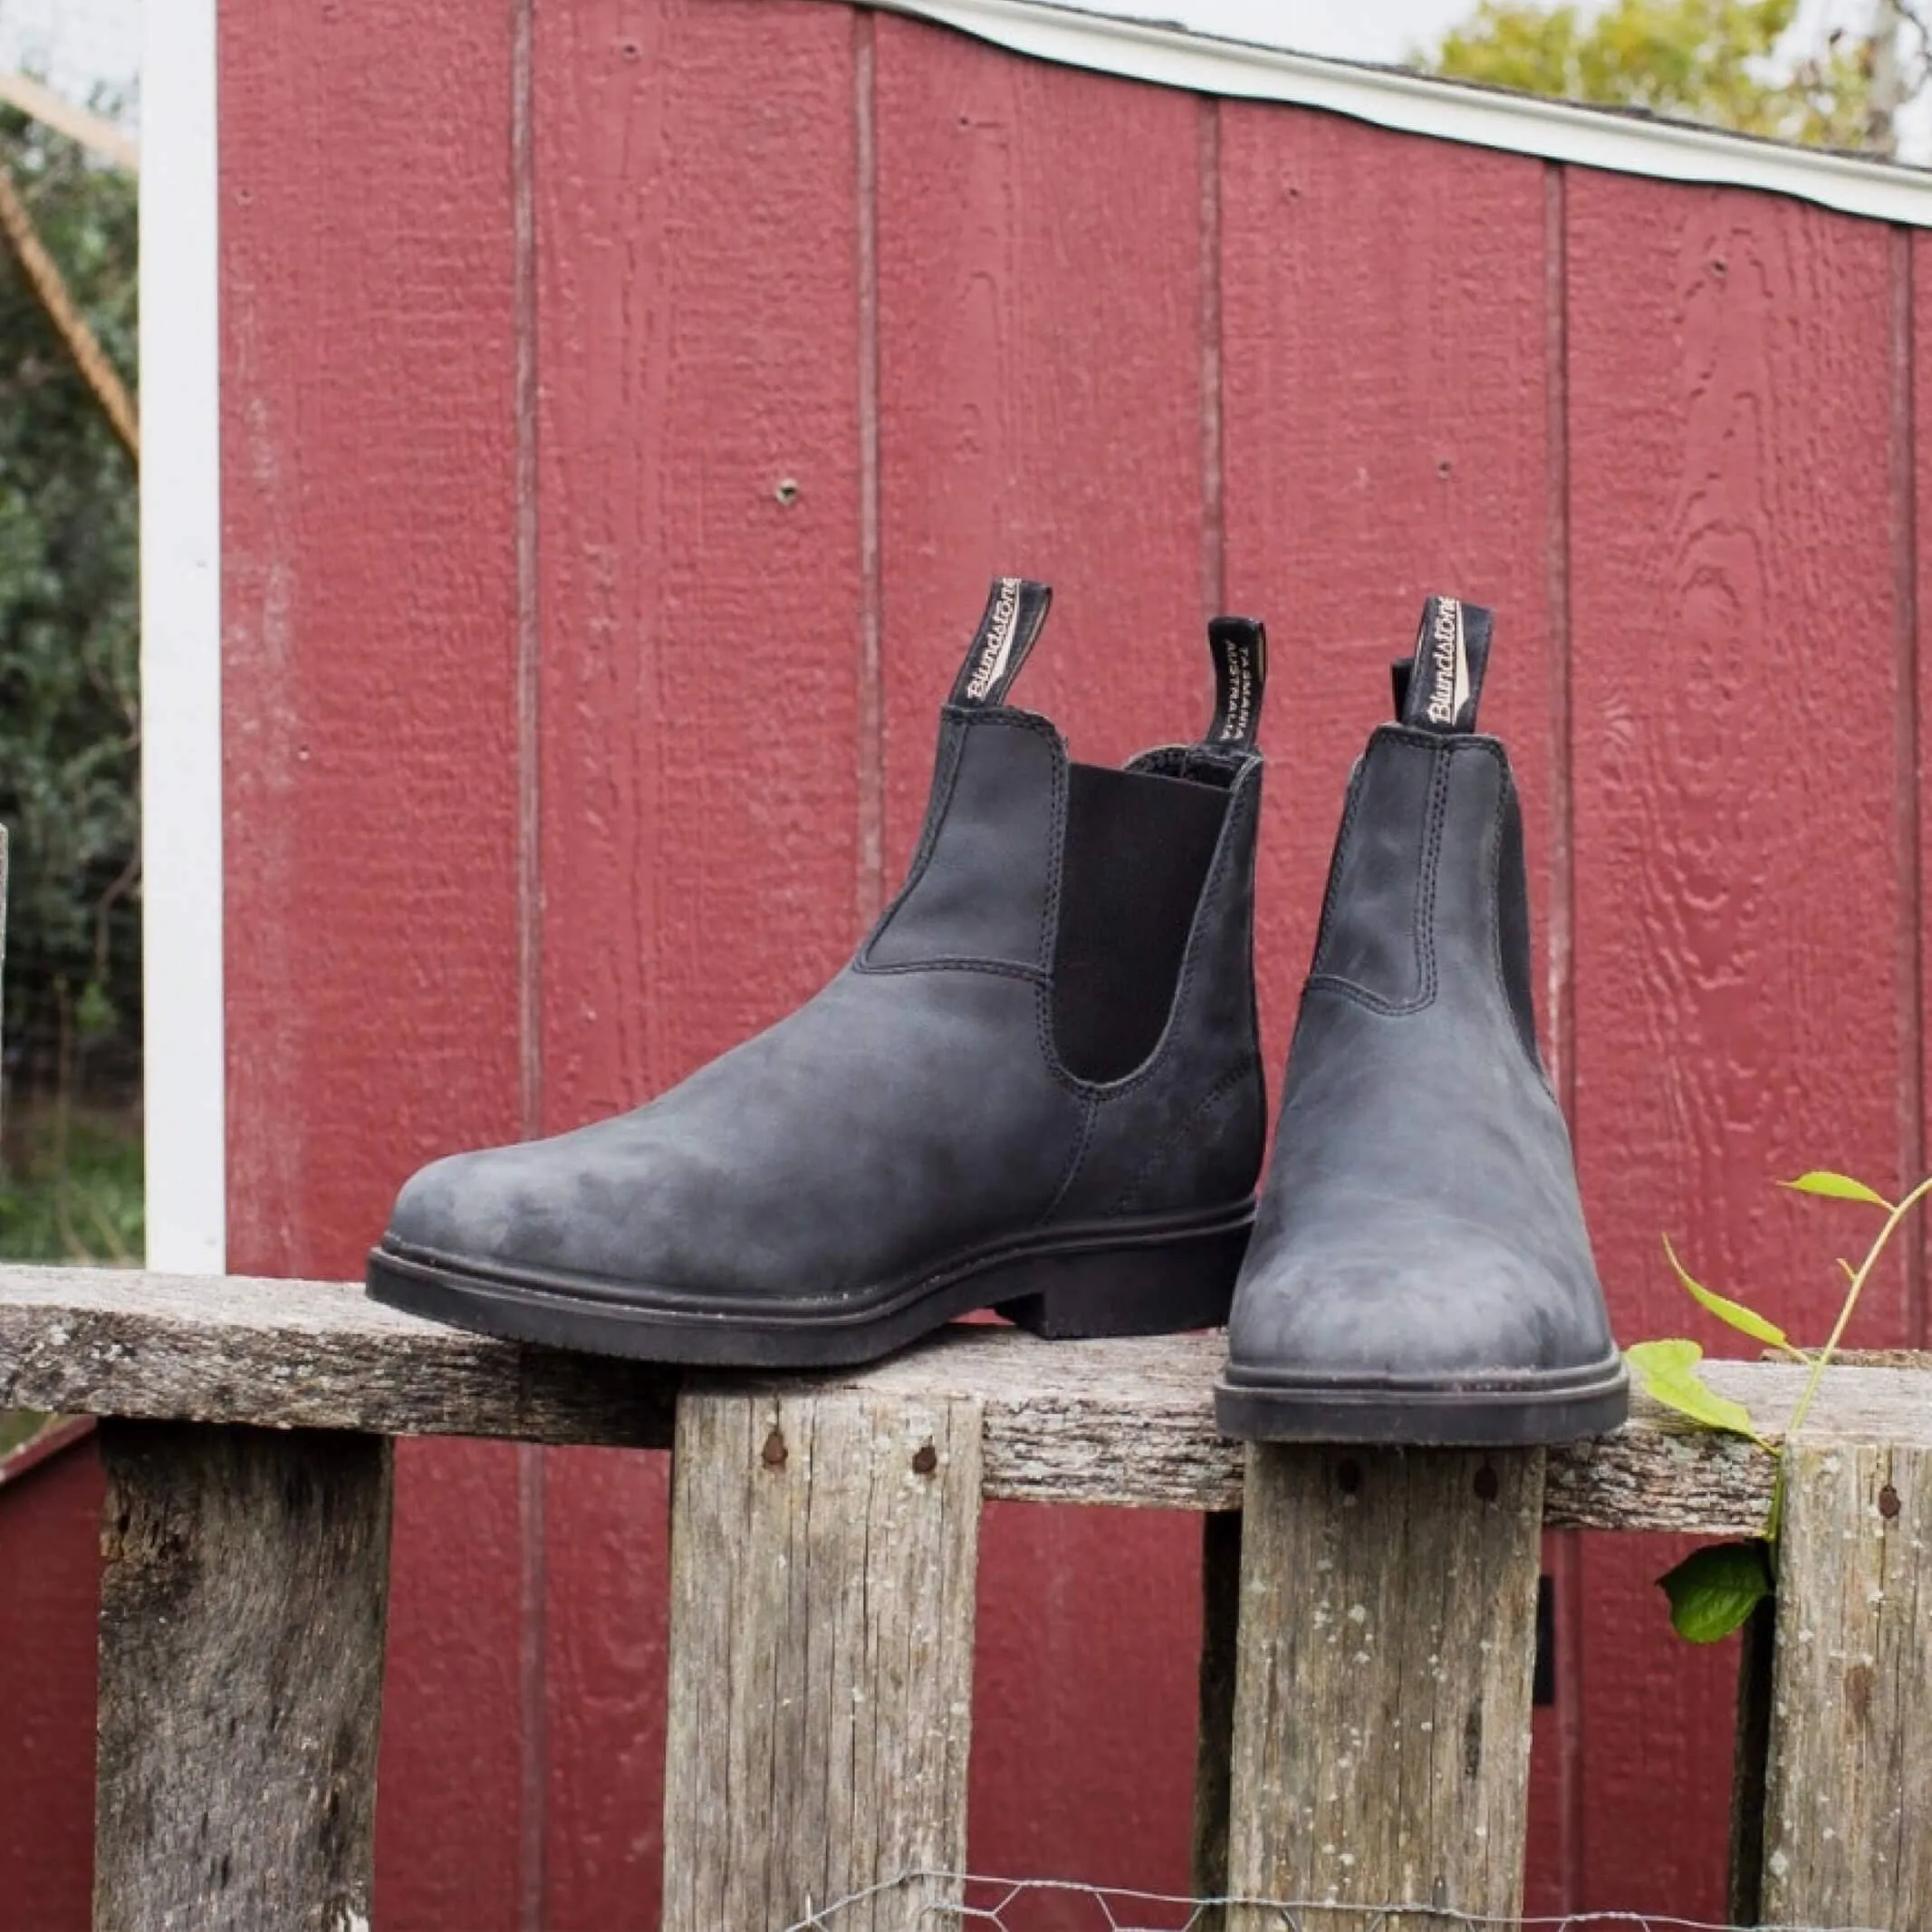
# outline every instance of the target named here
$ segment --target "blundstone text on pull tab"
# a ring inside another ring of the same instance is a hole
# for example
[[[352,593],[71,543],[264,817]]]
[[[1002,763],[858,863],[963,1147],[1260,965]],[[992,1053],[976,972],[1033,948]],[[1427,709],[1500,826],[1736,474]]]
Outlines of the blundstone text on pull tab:
[[[1019,605],[1020,582],[1015,578],[998,579],[986,621],[985,633],[976,656],[976,667],[966,687],[966,696],[976,703],[984,700],[1005,669],[1016,631]]]
[[[1453,726],[1468,697],[1468,674],[1462,606],[1458,600],[1440,600],[1429,633],[1431,682],[1427,709],[1429,721],[1444,727]]]
[[[1489,610],[1453,598],[1434,595],[1426,601],[1412,657],[1393,666],[1398,717],[1405,726],[1442,735],[1474,733],[1491,639],[1493,619]]]
[[[950,702],[955,705],[999,706],[1024,663],[1044,622],[1052,599],[1048,585],[1022,578],[1002,577],[994,580],[982,620],[953,687]]]

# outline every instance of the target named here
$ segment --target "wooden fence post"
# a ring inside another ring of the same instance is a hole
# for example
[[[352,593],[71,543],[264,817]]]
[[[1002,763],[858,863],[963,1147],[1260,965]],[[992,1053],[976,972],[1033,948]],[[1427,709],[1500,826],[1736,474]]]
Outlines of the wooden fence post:
[[[1766,1783],[1763,1915],[1767,1922],[1906,1928],[1932,1925],[1932,1375],[1918,1415],[1898,1417],[1908,1441],[1875,1447],[1801,1437],[1786,1449],[1787,1490],[1780,1564]]]
[[[908,1874],[964,1871],[983,1416],[977,1401],[905,1399],[838,1390],[729,1393],[718,1389],[679,1398],[674,1475],[664,1932],[779,1932],[824,1913],[825,1932],[896,1932],[960,1893],[942,1877],[903,1882]],[[877,1898],[828,1912],[840,1899],[878,1886]]]
[[[99,1437],[108,1480],[102,1542],[94,1927],[97,1932],[367,1932],[391,1504],[391,1445],[384,1437],[104,1420]]]
[[[1229,1890],[1236,1896],[1363,1908],[1323,1914],[1322,1932],[1397,1932],[1436,1921],[1436,1912],[1382,1916],[1375,1908],[1412,1903],[1447,1912],[1511,1918],[1521,1911],[1543,1467],[1542,1453],[1262,1447],[1251,1453],[1246,1480],[1230,1826]],[[1227,1913],[1228,1932],[1280,1932],[1279,1913],[1238,1906]]]

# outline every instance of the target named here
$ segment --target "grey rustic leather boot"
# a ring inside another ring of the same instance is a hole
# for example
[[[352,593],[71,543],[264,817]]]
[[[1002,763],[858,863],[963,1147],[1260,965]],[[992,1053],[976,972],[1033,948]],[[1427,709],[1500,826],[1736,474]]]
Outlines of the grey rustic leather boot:
[[[1046,1336],[1154,1334],[1221,1322],[1247,1236],[1267,1124],[1253,989],[1251,899],[1262,763],[1253,745],[1265,668],[1261,627],[1235,618],[1210,626],[1219,703],[1203,741],[1145,753],[1122,771],[1072,764],[1053,725],[1004,702],[1048,610],[1044,585],[1000,579],[942,716],[931,803],[906,885],[848,966],[810,1004],[639,1110],[554,1139],[437,1160],[405,1185],[368,1272],[370,1293],[388,1302],[491,1333],[649,1360],[753,1366],[840,1365],[876,1358],[968,1311],[992,1307]]]
[[[1248,1439],[1487,1444],[1553,1443],[1604,1432],[1624,1419],[1629,1398],[1582,1218],[1569,1137],[1535,1043],[1522,815],[1504,746],[1474,728],[1491,634],[1490,612],[1439,597],[1427,603],[1414,658],[1395,667],[1399,722],[1376,729],[1351,777],[1313,960],[1291,1049],[1276,1146],[1235,1301],[1216,1411],[1224,1432]]]

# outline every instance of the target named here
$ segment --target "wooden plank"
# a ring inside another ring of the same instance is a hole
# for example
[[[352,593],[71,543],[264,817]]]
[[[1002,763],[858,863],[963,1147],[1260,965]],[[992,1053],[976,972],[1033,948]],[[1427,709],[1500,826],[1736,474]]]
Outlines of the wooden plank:
[[[960,1898],[957,1890],[936,1877],[894,1884],[907,1873],[964,1872],[979,1511],[981,1417],[971,1402],[907,1403],[848,1392],[752,1397],[722,1389],[690,1393],[680,1404],[674,1486],[664,1932],[779,1932],[869,1887],[888,1889],[836,1914],[841,1932],[888,1932]]]
[[[508,1141],[523,1131],[527,941],[522,727],[519,447],[533,431],[518,381],[520,310],[514,140],[518,20],[529,0],[481,8],[453,0],[400,8],[305,7],[268,31],[250,9],[219,8],[224,839],[229,1266],[269,1275],[342,1275],[357,1270],[408,1173],[453,1147]],[[400,1454],[379,1917],[418,1932],[512,1932],[519,1924],[526,1846],[519,1828],[533,1732],[513,1668],[525,1627],[515,1457],[464,1444],[410,1445]]]
[[[0,1266],[0,1405],[138,1418],[402,1433],[498,1436],[545,1443],[635,1447],[668,1445],[669,1372],[466,1336],[369,1302],[360,1284],[161,1276],[132,1271]],[[1055,1344],[998,1325],[962,1325],[870,1370],[741,1388],[845,1389],[894,1402],[972,1402],[985,1416],[984,1481],[988,1499],[1186,1511],[1230,1511],[1242,1504],[1243,1449],[1215,1430],[1210,1389],[1226,1345],[1217,1334]],[[1631,1423],[1613,1437],[1552,1452],[1544,1493],[1549,1526],[1735,1536],[1760,1533],[1770,1504],[1773,1466],[1747,1442],[1687,1427],[1639,1396]],[[1826,1376],[1807,1432],[1838,1440],[1881,1442],[1911,1434],[1927,1399],[1923,1369],[1836,1366]],[[1712,1386],[1745,1404],[1769,1437],[1780,1435],[1806,1373],[1792,1363],[1716,1361],[1707,1366]]]
[[[1229,1889],[1235,1898],[1361,1908],[1322,1912],[1331,1932],[1381,1932],[1440,1922],[1431,1911],[1385,1913],[1383,1908],[1413,1904],[1481,1918],[1514,1919],[1523,1897],[1543,1472],[1541,1453],[1357,1451],[1264,1446],[1250,1466],[1245,1514],[1229,1851]],[[1278,1910],[1238,1904],[1227,1911],[1228,1932],[1275,1932]]]
[[[0,1408],[387,1434],[509,1437],[526,1441],[667,1447],[669,1439],[672,1380],[661,1372],[597,1358],[572,1356],[468,1335],[371,1302],[360,1283],[168,1276],[131,1271],[0,1266]]]
[[[1884,228],[1745,192],[1659,186],[1577,169],[1567,181],[1577,1137],[1584,1194],[1620,1339],[1691,1332],[1716,1350],[1740,1344],[1687,1303],[1661,1257],[1667,1232],[1700,1280],[1743,1293],[1809,1342],[1822,1339],[1843,1291],[1832,1257],[1867,1239],[1868,1217],[1779,1193],[1772,1181],[1818,1166],[1845,1169],[1892,1193],[1908,1159],[1904,1082],[1918,1052],[1904,944],[1918,913],[1906,893],[1897,715],[1915,701],[1898,658],[1889,235]],[[1643,1908],[1714,1920],[1722,1915],[1735,1659],[1681,1645],[1660,1613],[1652,1580],[1684,1552],[1678,1544],[1586,1543],[1580,1573],[1587,1674],[1582,1800],[1591,1817],[1580,1905]],[[1907,1271],[1889,1264],[1874,1282],[1853,1339],[1871,1345],[1910,1340]]]
[[[108,1485],[103,1520],[94,1920],[98,1932],[158,1932],[189,1925],[215,1932],[250,1932],[267,1925],[332,1932],[370,1923],[377,1749],[389,1571],[392,1448],[375,1437],[111,1422],[100,1433]]]
[[[541,1127],[553,1132],[637,1103],[798,1005],[843,965],[859,936],[862,562],[859,215],[853,19],[846,9],[785,0],[589,0],[533,10],[532,51],[540,414],[536,531],[541,737],[541,870],[549,918],[543,937]],[[546,1921],[622,1932],[658,1924],[668,1475],[661,1458],[574,1457],[545,1483],[542,1687],[545,1738],[543,1908]]]
[[[1765,1803],[1763,1912],[1767,1923],[1908,1927],[1932,1923],[1932,1764],[1925,1742],[1932,1722],[1932,1418],[1922,1412],[1916,1432],[1883,1447],[1821,1443],[1802,1435],[1787,1451],[1788,1493],[1781,1552]]]

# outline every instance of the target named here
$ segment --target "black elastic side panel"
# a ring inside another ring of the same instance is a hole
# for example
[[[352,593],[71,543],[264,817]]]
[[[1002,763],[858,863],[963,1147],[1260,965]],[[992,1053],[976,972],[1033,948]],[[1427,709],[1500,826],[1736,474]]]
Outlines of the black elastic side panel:
[[[1133,1072],[1155,1048],[1167,1023],[1197,901],[1215,851],[1230,795],[1226,790],[1154,774],[1072,765],[1053,992],[1055,1040],[1063,1065],[1077,1077],[1099,1082]]]

